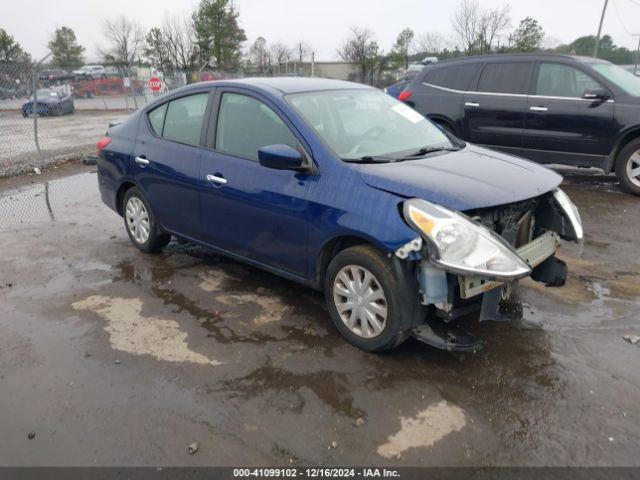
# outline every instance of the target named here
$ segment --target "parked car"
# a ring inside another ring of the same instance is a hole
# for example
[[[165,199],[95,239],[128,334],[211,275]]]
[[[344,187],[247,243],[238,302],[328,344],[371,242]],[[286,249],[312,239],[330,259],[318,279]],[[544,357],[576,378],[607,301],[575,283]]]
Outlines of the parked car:
[[[72,95],[77,98],[91,98],[95,96],[112,95],[124,95],[129,93],[129,89],[125,87],[122,78],[112,77],[110,78],[103,78],[91,80],[82,80],[74,84],[72,88]],[[138,94],[138,90],[142,91],[140,82],[132,83],[132,85]]]
[[[425,67],[398,98],[461,139],[525,157],[538,162],[600,168],[606,172],[615,172],[623,190],[640,195],[640,78],[615,65],[598,59],[552,54],[514,54],[472,57],[447,61]]]
[[[28,102],[22,104],[22,113],[24,117],[31,116],[37,111],[38,115],[53,116],[60,116],[64,114],[71,114],[76,110],[73,101],[70,95],[50,89],[37,90],[37,110],[33,108],[34,98],[32,95]]]
[[[12,88],[8,88],[1,86],[0,87],[0,100],[3,100],[17,98],[18,94],[17,90]]]
[[[58,85],[63,83],[74,79],[74,74],[61,69],[48,69],[42,71],[39,76],[40,81],[44,83],[47,86]]]
[[[131,242],[143,252],[158,252],[175,236],[210,247],[215,251],[323,291],[332,320],[342,335],[351,343],[369,352],[394,348],[411,335],[427,343],[448,350],[477,349],[480,341],[450,328],[446,322],[475,309],[481,309],[481,319],[498,319],[500,298],[506,297],[519,279],[529,276],[548,285],[563,285],[567,266],[555,257],[559,238],[580,241],[583,230],[577,209],[559,188],[561,176],[529,161],[462,142],[446,134],[415,111],[377,89],[348,82],[323,79],[282,77],[233,80],[194,84],[170,92],[111,128],[98,144],[98,179],[102,200],[122,217]]]
[[[105,67],[98,65],[86,65],[77,70],[72,71],[76,80],[86,79],[107,78],[107,73]]]
[[[412,79],[416,76],[418,72],[412,71],[407,71],[404,77],[400,80],[389,86],[384,89],[384,92],[390,95],[395,98],[398,98],[401,92],[404,91],[411,82]]]

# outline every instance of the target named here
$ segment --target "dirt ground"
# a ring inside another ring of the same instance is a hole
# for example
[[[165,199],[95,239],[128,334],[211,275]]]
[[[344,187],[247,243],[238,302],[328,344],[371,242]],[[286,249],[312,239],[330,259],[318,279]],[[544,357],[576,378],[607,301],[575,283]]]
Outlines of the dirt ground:
[[[640,348],[622,339],[625,334],[640,335],[640,254],[640,199],[621,193],[611,177],[565,170],[565,188],[580,207],[587,237],[582,246],[563,244],[560,255],[569,263],[570,275],[565,288],[545,288],[526,281],[521,287],[522,317],[507,323],[479,323],[473,315],[463,322],[487,343],[476,354],[450,355],[412,340],[384,356],[364,353],[346,344],[332,327],[321,294],[199,248],[173,242],[160,257],[141,254],[129,243],[120,218],[100,203],[95,174],[86,167],[67,167],[41,175],[0,181],[0,393],[0,465],[555,465],[640,466]],[[189,456],[188,445],[198,441],[199,452]]]

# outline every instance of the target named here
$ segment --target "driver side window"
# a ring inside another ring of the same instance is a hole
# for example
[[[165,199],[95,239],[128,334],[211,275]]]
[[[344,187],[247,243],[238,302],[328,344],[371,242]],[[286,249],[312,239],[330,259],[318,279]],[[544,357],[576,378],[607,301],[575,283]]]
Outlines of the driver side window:
[[[216,131],[215,149],[229,154],[256,161],[258,160],[258,150],[262,147],[277,144],[285,144],[297,149],[298,141],[283,121],[273,110],[260,101],[245,95],[233,93],[224,93],[221,100]]]
[[[548,63],[542,63],[539,68],[536,91],[536,95],[547,96],[577,98],[581,98],[586,90],[596,90],[604,88],[598,82],[580,70],[567,65]]]

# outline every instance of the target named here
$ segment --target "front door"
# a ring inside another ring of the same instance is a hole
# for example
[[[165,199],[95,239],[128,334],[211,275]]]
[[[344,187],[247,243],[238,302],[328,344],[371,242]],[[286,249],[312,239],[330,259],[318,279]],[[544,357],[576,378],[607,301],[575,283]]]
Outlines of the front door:
[[[292,133],[291,124],[265,100],[237,90],[221,91],[216,103],[219,107],[213,110],[210,128],[215,128],[214,150],[208,152],[202,162],[200,171],[201,199],[201,219],[205,240],[213,246],[271,267],[301,276],[307,276],[307,259],[308,213],[307,190],[313,177],[305,173],[265,168],[258,163],[258,149],[267,145],[286,144],[299,149],[302,142]]]
[[[497,62],[486,64],[482,71],[475,91],[467,92],[464,99],[464,138],[470,142],[506,151],[507,153],[519,154],[521,150],[524,127],[527,96],[532,70],[532,62]]]
[[[540,162],[549,163],[563,163],[581,165],[600,165],[600,160],[611,151],[615,132],[613,99],[597,100],[584,98],[586,92],[602,91],[607,92],[606,87],[582,70],[572,66],[556,63],[539,63],[534,90],[528,100],[523,149],[523,155]]]

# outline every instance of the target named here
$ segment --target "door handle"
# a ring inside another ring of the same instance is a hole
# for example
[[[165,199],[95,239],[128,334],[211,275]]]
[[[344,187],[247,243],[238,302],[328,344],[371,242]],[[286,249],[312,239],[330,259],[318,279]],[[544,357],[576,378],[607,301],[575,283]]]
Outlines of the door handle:
[[[147,165],[151,162],[149,160],[141,156],[136,156],[135,158],[135,162],[140,165]]]
[[[480,104],[475,102],[465,102],[465,107],[474,108],[479,108],[480,106]]]
[[[540,112],[547,112],[548,110],[548,108],[543,106],[531,106],[530,109],[531,111]]]
[[[206,180],[213,183],[220,185],[224,185],[228,183],[228,181],[223,177],[209,174],[207,175],[206,176]]]

